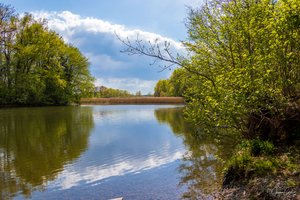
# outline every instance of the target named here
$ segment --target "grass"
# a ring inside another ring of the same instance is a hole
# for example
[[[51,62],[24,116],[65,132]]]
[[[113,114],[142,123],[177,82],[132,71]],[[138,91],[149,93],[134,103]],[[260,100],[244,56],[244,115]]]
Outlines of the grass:
[[[299,196],[300,182],[300,151],[298,143],[288,149],[283,149],[280,145],[275,147],[272,143],[255,139],[242,142],[237,148],[235,154],[227,164],[224,176],[223,189],[223,193],[227,198],[222,199],[235,199],[235,197],[239,197],[239,199],[297,199]]]
[[[80,102],[80,103],[84,105],[89,104],[111,105],[118,104],[184,104],[184,99],[181,97],[126,97],[124,98],[82,98]]]
[[[235,178],[243,178],[243,180],[249,179],[253,176],[263,176],[268,174],[271,175],[280,175],[287,176],[296,172],[300,172],[299,157],[300,154],[298,148],[294,147],[291,149],[281,153],[280,148],[275,148],[273,144],[267,141],[253,140],[249,141],[245,141],[239,145],[235,154],[228,163],[226,170],[228,175],[233,175],[238,177]]]

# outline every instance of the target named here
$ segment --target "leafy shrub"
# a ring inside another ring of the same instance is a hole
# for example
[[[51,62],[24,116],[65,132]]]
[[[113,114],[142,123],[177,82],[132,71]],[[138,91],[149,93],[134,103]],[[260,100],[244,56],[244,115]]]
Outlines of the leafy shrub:
[[[225,173],[223,185],[228,185],[241,179],[247,180],[249,178],[253,175],[263,175],[269,173],[275,172],[279,165],[276,159],[271,159],[267,156],[274,154],[275,148],[273,144],[267,141],[263,141],[256,139],[252,140],[243,141],[237,148],[236,152],[233,157],[229,161],[225,169]]]

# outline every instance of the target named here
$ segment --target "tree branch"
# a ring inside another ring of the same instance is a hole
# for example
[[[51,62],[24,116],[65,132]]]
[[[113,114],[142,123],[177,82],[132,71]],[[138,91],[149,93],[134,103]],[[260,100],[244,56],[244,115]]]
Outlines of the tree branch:
[[[140,39],[138,34],[137,37],[134,43],[134,45],[127,37],[125,40],[121,38],[120,37],[116,32],[115,34],[116,36],[120,42],[125,45],[125,49],[120,51],[121,53],[125,53],[128,55],[142,55],[154,58],[154,62],[149,65],[153,65],[155,64],[159,61],[163,61],[169,63],[169,64],[164,66],[161,71],[163,71],[170,68],[175,65],[180,66],[187,70],[187,71],[191,73],[202,77],[210,81],[215,88],[215,84],[214,80],[207,75],[200,73],[192,68],[185,64],[180,60],[178,54],[176,57],[172,54],[171,49],[171,44],[165,40],[163,49],[162,50],[157,38],[153,44],[151,41],[148,41],[148,45],[146,47],[142,40]]]

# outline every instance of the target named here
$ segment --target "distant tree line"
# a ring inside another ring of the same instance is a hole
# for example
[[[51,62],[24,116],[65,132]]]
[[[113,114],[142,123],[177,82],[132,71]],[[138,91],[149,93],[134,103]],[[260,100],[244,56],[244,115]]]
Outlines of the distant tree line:
[[[65,43],[63,39],[56,33],[48,29],[44,21],[34,19],[30,14],[26,14],[22,17],[19,17],[11,6],[0,4],[0,104],[38,105],[67,104],[74,102],[78,102],[81,97],[90,95],[93,91],[93,78],[90,74],[88,61],[76,47]]]
[[[127,97],[138,96],[142,96],[141,91],[138,91],[134,94],[133,94],[126,90],[124,90],[112,88],[107,87],[103,86],[97,86],[95,87],[94,96],[96,98],[104,98],[121,97]]]
[[[102,98],[119,97],[127,97],[134,96],[131,93],[125,90],[116,89],[112,88],[110,88],[103,86],[99,86],[101,87],[95,87],[94,97],[98,98]]]

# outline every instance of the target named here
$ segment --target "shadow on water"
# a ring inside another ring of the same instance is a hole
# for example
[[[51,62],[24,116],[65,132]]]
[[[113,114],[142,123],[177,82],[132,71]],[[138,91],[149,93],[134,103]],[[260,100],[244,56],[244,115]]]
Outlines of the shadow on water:
[[[87,148],[89,135],[94,125],[92,113],[92,108],[88,107],[55,107],[47,108],[22,108],[4,109],[0,110],[0,192],[1,194],[0,199],[9,199],[18,194],[22,194],[26,197],[30,197],[32,192],[36,190],[44,191],[47,183],[47,182],[55,179],[59,172],[63,170],[64,165],[68,164],[78,158]]]
[[[179,168],[179,172],[181,177],[180,186],[186,188],[186,191],[181,198],[192,199],[205,199],[209,198],[210,194],[220,189],[222,182],[222,170],[224,166],[224,162],[230,158],[233,148],[237,142],[237,136],[225,130],[220,130],[213,135],[207,135],[203,134],[195,127],[185,121],[183,115],[183,107],[177,108],[164,108],[155,110],[155,115],[159,123],[165,123],[171,128],[176,135],[182,137],[187,150],[185,155]]]

